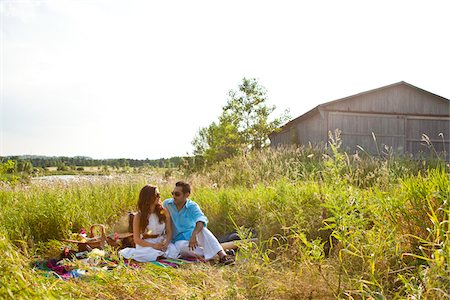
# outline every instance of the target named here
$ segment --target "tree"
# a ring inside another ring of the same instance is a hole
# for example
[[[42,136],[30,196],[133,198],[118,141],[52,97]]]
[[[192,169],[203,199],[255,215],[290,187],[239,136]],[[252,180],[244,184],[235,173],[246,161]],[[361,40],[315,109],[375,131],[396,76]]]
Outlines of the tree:
[[[8,173],[10,174],[15,172],[16,166],[16,161],[10,159],[3,163],[0,162],[0,174],[4,173]]]
[[[67,165],[63,162],[57,162],[57,171],[66,171],[68,170],[68,166],[65,166]]]
[[[260,149],[269,145],[268,135],[275,130],[284,122],[290,118],[287,111],[280,117],[276,118],[272,121],[269,121],[269,115],[276,109],[276,105],[270,106],[267,105],[267,91],[255,78],[250,79],[243,78],[242,83],[238,86],[238,90],[230,90],[227,104],[223,109],[223,114],[229,117],[237,128],[244,141],[244,146],[249,149]]]
[[[267,105],[267,100],[266,89],[255,79],[251,79],[243,78],[242,83],[239,85],[237,90],[230,90],[227,103],[223,108],[218,123],[213,122],[209,127],[201,128],[195,137],[192,143],[194,147],[194,155],[199,156],[203,156],[208,163],[212,163],[226,159],[240,153],[256,149],[261,149],[269,145],[268,135],[279,127],[281,124],[289,119],[287,110],[282,116],[270,121],[269,117],[276,107]]]
[[[203,156],[206,161],[210,163],[220,161],[233,156],[239,153],[243,144],[243,140],[237,128],[227,115],[222,115],[219,119],[218,125],[214,122],[208,127],[200,129],[197,135],[192,142],[194,146],[194,155],[199,156]]]
[[[16,163],[16,171],[22,173],[26,173],[31,174],[33,171],[33,166],[31,162],[27,160],[18,160]]]

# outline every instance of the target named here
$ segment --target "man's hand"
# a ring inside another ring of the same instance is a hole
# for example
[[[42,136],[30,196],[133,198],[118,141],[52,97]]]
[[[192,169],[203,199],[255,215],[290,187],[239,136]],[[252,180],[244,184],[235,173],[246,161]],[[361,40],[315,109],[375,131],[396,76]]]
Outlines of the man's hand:
[[[193,251],[197,246],[198,248],[198,245],[197,238],[195,233],[193,233],[189,241],[189,249]]]
[[[197,235],[204,227],[204,223],[201,221],[199,221],[197,222],[190,239],[189,242],[189,249],[193,251],[197,246],[198,248]]]

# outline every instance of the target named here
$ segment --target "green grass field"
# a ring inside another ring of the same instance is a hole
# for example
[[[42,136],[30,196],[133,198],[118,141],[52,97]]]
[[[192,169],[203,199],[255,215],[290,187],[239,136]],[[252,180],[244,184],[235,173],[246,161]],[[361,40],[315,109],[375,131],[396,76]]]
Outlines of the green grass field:
[[[443,161],[426,162],[390,156],[381,158],[348,156],[335,149],[327,155],[320,149],[305,148],[277,150],[266,150],[227,161],[201,173],[188,174],[186,178],[170,178],[166,184],[141,175],[115,181],[43,183],[10,187],[5,185],[0,188],[0,298],[28,299],[58,298],[133,299],[147,298],[176,299],[443,299],[450,298],[450,193],[449,170]],[[134,210],[140,188],[147,183],[159,185],[163,197],[169,197],[173,182],[179,179],[188,179],[193,185],[192,199],[198,202],[210,220],[209,229],[218,236],[236,228],[244,237],[251,227],[259,233],[259,243],[242,245],[235,265],[222,267],[206,264],[197,264],[177,269],[167,269],[148,264],[137,270],[125,267],[107,271],[92,271],[90,276],[64,281],[32,269],[29,265],[37,259],[50,257],[60,251],[60,239],[68,237],[70,231],[96,223],[108,224],[109,228],[128,210]]]

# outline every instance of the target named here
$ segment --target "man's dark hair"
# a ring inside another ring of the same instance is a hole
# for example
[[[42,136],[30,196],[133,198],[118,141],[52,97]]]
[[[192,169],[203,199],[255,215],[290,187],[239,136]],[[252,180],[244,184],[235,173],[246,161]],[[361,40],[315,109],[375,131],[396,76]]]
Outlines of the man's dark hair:
[[[191,189],[189,184],[183,181],[178,181],[175,185],[175,186],[180,187],[182,187],[182,191],[184,194],[192,192],[191,191]]]

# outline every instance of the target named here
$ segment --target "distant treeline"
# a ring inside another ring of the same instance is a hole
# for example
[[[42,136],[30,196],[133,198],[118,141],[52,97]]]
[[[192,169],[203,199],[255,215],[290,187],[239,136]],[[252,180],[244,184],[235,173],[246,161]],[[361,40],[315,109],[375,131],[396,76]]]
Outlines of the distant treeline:
[[[183,164],[183,161],[188,158],[177,157],[154,159],[145,159],[141,160],[137,159],[93,159],[89,157],[84,157],[80,156],[76,157],[64,157],[28,156],[7,156],[1,157],[0,155],[0,162],[3,163],[9,160],[20,162],[30,162],[33,167],[42,167],[44,168],[49,167],[72,166],[79,166],[83,167],[92,166],[107,166],[120,168],[123,167],[142,167],[147,166],[165,168],[171,168],[178,167]]]

